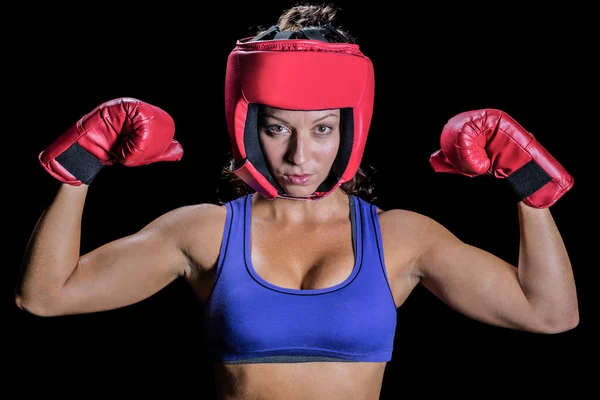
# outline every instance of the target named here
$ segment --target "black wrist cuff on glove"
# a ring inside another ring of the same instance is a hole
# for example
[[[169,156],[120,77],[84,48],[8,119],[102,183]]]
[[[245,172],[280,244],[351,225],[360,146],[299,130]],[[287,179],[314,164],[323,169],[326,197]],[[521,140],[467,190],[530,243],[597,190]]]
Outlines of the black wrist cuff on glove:
[[[526,199],[529,196],[537,191],[552,179],[534,160],[531,160],[506,178],[513,189],[519,201]]]
[[[74,143],[64,152],[56,157],[56,161],[60,164],[76,178],[86,185],[89,185],[104,166],[104,164],[82,147],[75,143]]]

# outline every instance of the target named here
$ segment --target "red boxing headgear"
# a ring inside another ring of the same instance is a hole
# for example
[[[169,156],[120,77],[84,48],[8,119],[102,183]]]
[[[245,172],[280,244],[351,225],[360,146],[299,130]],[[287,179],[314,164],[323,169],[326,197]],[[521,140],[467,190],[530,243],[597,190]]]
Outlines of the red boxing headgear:
[[[354,176],[360,165],[372,117],[374,97],[374,72],[371,60],[362,53],[357,44],[347,43],[334,43],[326,41],[325,34],[339,35],[331,25],[320,28],[308,28],[298,32],[280,32],[275,25],[258,37],[238,40],[228,58],[225,85],[225,106],[227,125],[232,147],[233,160],[230,167],[231,171],[255,190],[270,199],[278,197],[306,200],[313,200],[326,196]],[[311,196],[299,198],[286,194],[271,175],[258,138],[258,111],[260,105],[293,110],[311,110],[340,109],[341,119],[340,149],[328,177]],[[265,40],[270,34],[273,39]]]

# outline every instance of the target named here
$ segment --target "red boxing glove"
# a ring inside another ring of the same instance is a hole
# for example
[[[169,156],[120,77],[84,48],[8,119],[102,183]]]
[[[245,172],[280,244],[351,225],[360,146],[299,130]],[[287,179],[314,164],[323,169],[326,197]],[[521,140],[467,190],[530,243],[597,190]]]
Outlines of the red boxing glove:
[[[512,118],[504,112],[496,109],[482,109],[461,113],[450,119],[444,127],[441,136],[441,149],[433,153],[430,158],[430,163],[435,171],[461,174],[470,177],[486,174],[492,174],[498,178],[506,178],[514,190],[519,200],[534,208],[545,208],[551,206],[573,186],[574,179],[531,134],[522,127]]]
[[[173,138],[175,130],[174,122],[170,115],[160,108],[133,98],[119,98],[103,103],[87,114],[60,136],[45,150],[39,154],[39,161],[46,171],[61,182],[76,186],[83,184],[89,185],[104,166],[114,164],[118,162],[126,166],[139,166],[161,161],[179,161],[183,154],[183,147]]]

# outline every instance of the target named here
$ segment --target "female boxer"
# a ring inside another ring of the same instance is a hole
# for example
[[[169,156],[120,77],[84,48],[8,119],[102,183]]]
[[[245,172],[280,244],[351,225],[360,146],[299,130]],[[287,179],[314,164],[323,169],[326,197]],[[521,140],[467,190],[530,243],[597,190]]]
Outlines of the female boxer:
[[[573,186],[573,177],[522,127],[503,111],[490,109],[467,111],[449,120],[441,133],[441,148],[429,159],[435,171],[474,176],[488,174],[510,181],[519,197],[518,214],[521,231],[518,267],[462,241],[433,219],[403,209],[381,210],[363,198],[361,160],[372,115],[374,88],[374,67],[347,33],[330,25],[336,12],[332,7],[298,6],[287,10],[274,26],[236,44],[227,63],[225,106],[233,157],[229,171],[248,191],[221,205],[203,204],[180,207],[153,220],[141,230],[82,255],[79,247],[82,212],[90,184],[101,169],[116,162],[129,166],[181,160],[183,148],[174,137],[174,120],[160,108],[133,98],[111,99],[90,112],[40,154],[40,163],[47,172],[62,183],[56,196],[39,220],[30,241],[16,295],[16,305],[36,315],[51,316],[87,313],[114,309],[142,301],[179,278],[187,280],[204,304],[206,337],[217,369],[217,387],[223,399],[379,399],[385,366],[392,356],[397,310],[419,283],[453,308],[474,319],[500,327],[547,334],[573,329],[578,323],[578,305],[570,260],[549,208]]]

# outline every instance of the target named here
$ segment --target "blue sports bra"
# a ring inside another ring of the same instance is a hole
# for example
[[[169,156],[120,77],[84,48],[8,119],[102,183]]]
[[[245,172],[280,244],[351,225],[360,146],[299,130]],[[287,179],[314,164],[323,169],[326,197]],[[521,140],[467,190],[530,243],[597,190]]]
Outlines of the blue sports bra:
[[[253,268],[250,255],[250,230],[252,193],[226,203],[227,214],[213,290],[205,304],[204,325],[209,354],[215,362],[232,363],[280,363],[318,361],[357,362],[386,362],[391,360],[396,326],[396,308],[385,270],[379,222],[375,206],[356,196],[349,195],[355,259],[354,269],[343,282],[328,288],[309,290],[285,288],[274,285],[261,278]]]

